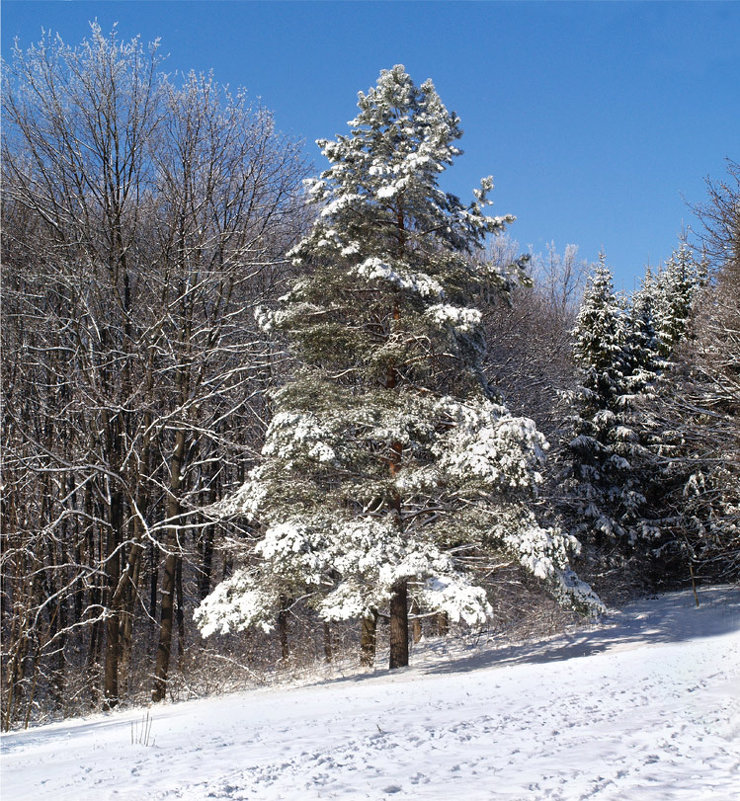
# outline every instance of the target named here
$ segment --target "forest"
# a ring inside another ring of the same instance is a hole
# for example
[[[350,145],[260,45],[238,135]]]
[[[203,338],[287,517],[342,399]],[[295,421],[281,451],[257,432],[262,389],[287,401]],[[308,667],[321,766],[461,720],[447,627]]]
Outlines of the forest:
[[[198,73],[177,81],[163,72],[158,47],[105,35],[95,25],[89,38],[74,48],[51,36],[2,64],[2,463],[0,601],[2,729],[9,729],[127,703],[198,697],[311,663],[351,657],[370,668],[382,651],[392,669],[409,665],[411,644],[458,628],[536,626],[571,615],[598,615],[607,607],[658,591],[739,580],[740,559],[740,164],[728,157],[726,174],[706,179],[706,197],[690,199],[703,228],[685,233],[666,264],[646,270],[639,290],[617,293],[606,253],[593,265],[579,259],[577,246],[525,255],[507,230],[514,217],[485,214],[494,182],[484,177],[468,204],[440,188],[443,173],[459,156],[460,119],[445,108],[431,81],[416,85],[400,64],[381,72],[376,86],[361,94],[348,133],[317,143],[330,166],[312,178],[299,143],[279,133],[268,109]]]

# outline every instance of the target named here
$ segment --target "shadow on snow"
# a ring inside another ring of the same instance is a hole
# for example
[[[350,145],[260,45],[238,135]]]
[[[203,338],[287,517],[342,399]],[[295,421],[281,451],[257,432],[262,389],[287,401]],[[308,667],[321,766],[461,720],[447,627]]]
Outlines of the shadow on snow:
[[[659,604],[650,599],[631,604],[622,610],[610,612],[600,623],[595,626],[541,640],[476,649],[476,653],[468,657],[453,658],[442,664],[436,664],[421,669],[426,674],[447,674],[515,664],[553,662],[593,655],[617,648],[624,649],[653,644],[670,644],[703,637],[719,636],[740,629],[740,587],[705,587],[699,591],[700,607],[696,607],[693,595],[689,592],[673,593],[662,597]]]

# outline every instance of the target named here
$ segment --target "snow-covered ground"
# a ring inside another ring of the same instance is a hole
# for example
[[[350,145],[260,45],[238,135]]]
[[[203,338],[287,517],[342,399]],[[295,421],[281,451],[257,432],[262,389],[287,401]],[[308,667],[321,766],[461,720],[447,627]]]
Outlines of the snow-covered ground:
[[[2,801],[107,801],[111,799],[166,799],[252,801],[282,799],[441,799],[445,801],[575,799],[730,801],[740,797],[740,589],[724,587],[703,590],[698,610],[688,592],[640,602],[612,615],[600,625],[582,628],[551,639],[510,645],[433,642],[416,654],[417,665],[402,672],[351,676],[300,687],[283,687],[151,708],[151,744],[131,743],[131,726],[141,739],[145,711],[128,710],[2,735]]]

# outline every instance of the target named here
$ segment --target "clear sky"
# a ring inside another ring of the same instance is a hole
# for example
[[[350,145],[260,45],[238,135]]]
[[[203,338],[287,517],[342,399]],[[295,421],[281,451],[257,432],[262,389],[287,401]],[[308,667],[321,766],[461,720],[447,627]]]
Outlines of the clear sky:
[[[96,18],[106,32],[117,21],[121,38],[160,39],[167,72],[213,70],[218,81],[245,88],[272,110],[282,131],[303,140],[317,172],[325,166],[313,140],[346,132],[346,121],[355,115],[356,92],[374,85],[380,70],[401,62],[418,83],[431,76],[445,104],[460,115],[465,134],[460,143],[465,153],[445,176],[444,187],[466,200],[483,175],[494,175],[493,213],[518,215],[509,233],[523,245],[541,253],[552,239],[561,251],[567,242],[579,244],[581,256],[593,261],[603,247],[620,287],[630,290],[646,264],[656,265],[669,256],[684,225],[696,224],[688,206],[705,198],[704,177],[722,177],[726,158],[740,160],[740,3],[736,2],[330,2],[158,1],[107,2],[2,0],[2,51],[5,58],[16,36],[23,48],[39,39],[42,27],[59,33],[69,45],[81,41],[89,32],[88,21]]]

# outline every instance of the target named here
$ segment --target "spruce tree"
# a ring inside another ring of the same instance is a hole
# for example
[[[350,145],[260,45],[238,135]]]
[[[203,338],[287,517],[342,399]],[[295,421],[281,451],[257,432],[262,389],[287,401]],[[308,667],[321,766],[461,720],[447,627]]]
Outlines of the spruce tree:
[[[639,395],[650,392],[666,365],[661,356],[661,345],[657,329],[656,311],[657,301],[657,280],[648,267],[641,282],[641,286],[632,296],[626,310],[625,321],[624,354],[624,390],[631,395]]]
[[[673,569],[685,577],[686,564],[713,576],[737,574],[738,531],[737,434],[737,395],[735,391],[738,362],[731,346],[737,343],[737,285],[728,280],[733,262],[731,255],[708,283],[707,264],[683,241],[659,274],[656,296],[657,333],[663,368],[653,395],[646,407],[646,423],[656,432],[651,441],[654,464],[652,483],[656,486],[662,527],[660,546],[664,561],[674,557]]]
[[[630,469],[625,478],[633,489],[629,514],[624,521],[630,532],[631,551],[642,558],[646,566],[652,563],[651,551],[658,545],[662,527],[661,499],[664,491],[658,452],[665,443],[665,433],[656,423],[649,411],[649,406],[660,390],[662,374],[669,365],[662,355],[661,343],[657,330],[656,308],[658,301],[658,281],[648,267],[639,290],[632,295],[625,307],[623,347],[623,393],[619,399],[618,412],[621,434],[617,448],[619,454],[629,462]]]
[[[667,261],[657,277],[655,289],[655,326],[661,354],[664,358],[671,358],[688,334],[694,302],[706,278],[706,264],[697,260],[691,248],[686,242],[682,242],[673,252],[671,258]]]
[[[445,108],[430,80],[417,87],[401,65],[381,73],[377,86],[360,95],[350,135],[318,143],[331,165],[309,188],[320,212],[310,233],[291,254],[301,274],[276,310],[264,313],[263,324],[282,338],[300,367],[274,397],[275,415],[267,432],[262,461],[251,473],[246,484],[220,506],[220,513],[246,515],[259,529],[255,558],[217,588],[197,612],[203,633],[255,625],[271,628],[281,598],[299,598],[313,606],[324,620],[364,618],[366,624],[386,612],[390,619],[390,668],[408,663],[408,602],[471,624],[483,622],[492,612],[484,591],[465,567],[466,555],[502,550],[544,581],[563,599],[593,611],[600,603],[568,568],[568,552],[578,544],[556,529],[540,526],[530,508],[547,444],[530,419],[512,417],[488,388],[480,369],[481,315],[471,298],[493,284],[503,289],[509,279],[482,259],[485,237],[501,232],[514,217],[491,217],[483,213],[493,181],[484,179],[469,206],[438,187],[439,176],[460,152],[455,143],[461,135],[459,118]]]
[[[635,432],[624,424],[624,405],[632,368],[627,347],[626,311],[614,292],[612,275],[602,255],[598,266],[589,278],[574,330],[574,359],[579,370],[580,378],[575,400],[576,412],[573,422],[573,438],[570,443],[570,473],[565,483],[567,501],[574,532],[600,544],[624,537],[632,541],[635,535],[631,527],[636,509],[644,499],[634,484],[631,464],[627,456]]]
[[[684,243],[655,278],[648,269],[640,290],[627,300],[619,299],[613,289],[612,276],[603,259],[588,283],[574,332],[574,359],[580,371],[580,384],[576,394],[575,435],[570,443],[570,474],[565,483],[568,512],[574,533],[591,541],[602,557],[611,550],[623,557],[638,556],[644,558],[663,541],[667,519],[661,504],[669,486],[666,457],[676,453],[682,437],[656,420],[650,409],[653,401],[664,390],[675,352],[687,336],[693,300],[700,285],[702,270]]]

